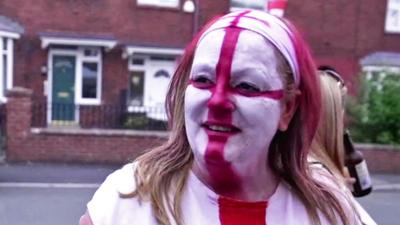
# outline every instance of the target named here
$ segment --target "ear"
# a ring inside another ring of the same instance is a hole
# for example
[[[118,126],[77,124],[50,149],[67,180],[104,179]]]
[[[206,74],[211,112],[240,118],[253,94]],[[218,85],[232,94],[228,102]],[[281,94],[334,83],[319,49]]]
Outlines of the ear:
[[[278,129],[281,131],[286,131],[294,114],[295,113],[298,106],[298,98],[301,94],[300,90],[296,90],[293,97],[287,100],[282,102],[281,106],[282,108],[282,112],[278,126]]]

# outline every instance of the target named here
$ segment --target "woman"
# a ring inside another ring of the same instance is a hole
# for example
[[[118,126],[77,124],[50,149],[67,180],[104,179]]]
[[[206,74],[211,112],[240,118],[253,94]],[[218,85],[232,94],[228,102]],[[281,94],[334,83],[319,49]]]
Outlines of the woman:
[[[346,179],[350,184],[351,182],[350,178],[345,169],[344,160],[344,152],[343,139],[344,127],[343,129],[344,121],[344,98],[347,92],[347,89],[343,80],[337,72],[332,69],[325,67],[320,67],[321,93],[322,98],[321,100],[322,106],[320,122],[314,139],[311,146],[312,149],[311,154],[312,158],[318,159],[314,162],[320,163],[334,175],[344,183]]]
[[[344,115],[345,111],[344,104],[344,98],[347,93],[347,89],[343,80],[339,74],[333,69],[329,67],[319,67],[320,72],[322,104],[320,122],[318,126],[317,132],[311,146],[310,160],[312,165],[321,166],[334,176],[342,187],[343,192],[346,192],[348,196],[352,196],[347,187],[352,186],[356,179],[350,177],[344,163],[345,152],[343,143],[344,125]],[[373,225],[376,224],[364,209],[351,197],[353,203],[356,207],[363,224]]]
[[[171,134],[168,142],[138,158],[135,163],[129,164],[109,176],[88,204],[88,212],[81,218],[81,224],[161,224],[165,225],[176,224],[224,224],[281,224],[285,225],[300,224],[358,224],[349,204],[335,184],[323,170],[310,170],[307,163],[308,150],[318,123],[320,103],[319,81],[313,61],[306,45],[294,27],[287,22],[263,12],[247,10],[231,13],[210,22],[191,43],[186,50],[174,76],[167,97],[167,110],[171,127]],[[313,176],[326,175],[326,179],[314,180]]]

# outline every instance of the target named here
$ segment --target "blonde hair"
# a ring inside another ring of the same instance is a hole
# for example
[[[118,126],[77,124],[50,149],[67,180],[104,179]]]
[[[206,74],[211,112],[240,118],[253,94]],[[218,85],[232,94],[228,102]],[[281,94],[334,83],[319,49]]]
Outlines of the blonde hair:
[[[343,137],[344,97],[347,91],[347,89],[335,78],[325,72],[320,72],[322,104],[322,110],[317,132],[311,146],[312,151],[311,154],[334,174],[337,178],[341,179],[346,176],[344,169],[344,154]]]
[[[301,92],[301,96],[296,96],[292,93],[295,88],[291,74],[284,73],[287,69],[287,65],[280,65],[285,83],[285,98],[297,97],[299,104],[286,132],[278,131],[272,141],[268,154],[268,163],[273,171],[277,175],[290,185],[292,191],[297,194],[306,207],[308,213],[314,224],[321,224],[318,209],[333,224],[338,224],[336,216],[337,214],[345,225],[350,225],[340,201],[328,188],[314,180],[307,165],[307,157],[311,142],[315,133],[319,118],[320,98],[319,82],[316,73],[316,68],[306,45],[295,28],[288,24],[289,28],[294,32],[293,39],[295,43],[299,66],[301,81],[299,88]],[[189,145],[185,130],[184,117],[184,95],[187,84],[197,42],[202,32],[200,32],[188,46],[172,79],[166,99],[166,105],[171,133],[169,139],[165,144],[146,153],[137,159],[138,166],[135,171],[136,189],[133,193],[121,197],[137,197],[139,201],[145,199],[151,202],[154,215],[158,223],[164,225],[170,225],[169,214],[178,225],[183,225],[181,206],[181,201],[187,178],[193,162],[193,154]],[[203,30],[203,31],[214,22],[212,20]],[[280,60],[284,64],[285,60]],[[313,111],[313,115],[308,114]]]

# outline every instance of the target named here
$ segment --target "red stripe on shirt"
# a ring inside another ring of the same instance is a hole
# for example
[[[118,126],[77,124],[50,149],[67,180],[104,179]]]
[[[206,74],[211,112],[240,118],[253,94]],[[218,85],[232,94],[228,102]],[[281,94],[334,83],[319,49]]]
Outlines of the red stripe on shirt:
[[[269,202],[246,202],[238,201],[231,199],[221,197],[218,199],[219,209],[219,218],[222,225],[266,225],[266,210]]]

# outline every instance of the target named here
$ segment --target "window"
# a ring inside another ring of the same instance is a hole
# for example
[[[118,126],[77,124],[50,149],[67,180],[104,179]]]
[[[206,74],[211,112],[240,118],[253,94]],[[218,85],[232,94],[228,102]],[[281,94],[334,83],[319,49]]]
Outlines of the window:
[[[241,9],[252,9],[265,10],[268,0],[230,0],[231,11],[233,11]]]
[[[78,88],[77,93],[78,102],[81,104],[100,104],[101,82],[101,52],[100,48],[80,48],[78,54],[78,59],[77,64],[78,68],[77,85]]]
[[[163,7],[174,8],[178,8],[179,6],[179,0],[137,0],[137,4],[141,6],[152,6]]]
[[[5,95],[6,91],[12,88],[12,84],[13,62],[13,40],[10,38],[4,37],[0,37],[0,80],[1,78],[0,87],[0,100],[4,101],[5,99]]]
[[[97,84],[98,76],[97,78],[98,72],[98,64],[96,63],[92,63],[84,62],[82,66],[83,70],[82,71],[82,98],[95,99],[97,98]]]
[[[392,33],[400,33],[400,0],[388,0],[386,15],[385,28],[385,32]]]

